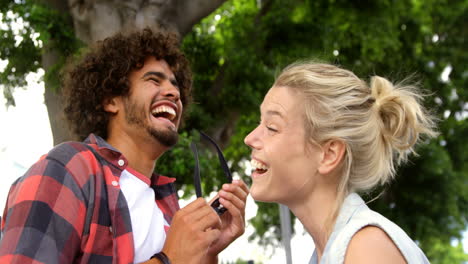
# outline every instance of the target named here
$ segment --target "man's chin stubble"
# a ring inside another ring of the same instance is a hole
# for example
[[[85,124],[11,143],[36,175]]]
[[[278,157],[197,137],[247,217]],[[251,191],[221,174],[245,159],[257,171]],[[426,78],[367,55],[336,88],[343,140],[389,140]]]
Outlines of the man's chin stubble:
[[[149,129],[148,133],[149,132],[151,136],[161,144],[167,147],[171,147],[177,144],[179,135],[178,134],[177,132],[173,131],[169,131],[165,132],[161,131],[157,131],[153,129]]]

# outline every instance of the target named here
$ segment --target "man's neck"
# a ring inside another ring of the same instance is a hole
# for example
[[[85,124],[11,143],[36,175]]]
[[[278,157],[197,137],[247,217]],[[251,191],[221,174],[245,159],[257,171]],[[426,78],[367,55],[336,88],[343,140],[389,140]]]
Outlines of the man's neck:
[[[157,159],[165,152],[167,148],[155,140],[151,139],[143,140],[145,139],[131,137],[128,135],[118,134],[110,134],[108,138],[107,137],[107,142],[122,153],[128,161],[131,168],[141,173],[149,178],[152,176]]]

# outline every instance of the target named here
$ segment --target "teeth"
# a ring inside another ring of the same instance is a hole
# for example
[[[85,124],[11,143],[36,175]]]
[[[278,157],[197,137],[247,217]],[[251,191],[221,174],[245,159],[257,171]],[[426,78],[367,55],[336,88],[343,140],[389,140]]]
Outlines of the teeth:
[[[251,160],[251,166],[252,166],[254,170],[266,170],[269,168],[266,165],[256,160]]]
[[[171,120],[175,119],[176,115],[176,113],[174,109],[168,106],[162,105],[152,110],[152,114],[155,115],[159,114],[160,113],[168,113],[169,115],[169,119]]]

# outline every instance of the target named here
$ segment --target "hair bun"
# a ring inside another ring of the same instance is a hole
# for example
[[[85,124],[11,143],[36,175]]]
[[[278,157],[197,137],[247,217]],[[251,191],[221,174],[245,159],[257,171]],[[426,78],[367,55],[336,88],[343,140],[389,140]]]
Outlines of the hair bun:
[[[373,107],[380,124],[380,132],[385,145],[389,145],[398,155],[398,161],[406,160],[408,153],[413,152],[413,147],[419,139],[422,132],[433,136],[436,134],[432,129],[435,125],[431,117],[426,112],[420,103],[423,97],[416,86],[400,84],[394,85],[385,78],[377,76],[373,76],[370,83],[371,95],[375,100]]]

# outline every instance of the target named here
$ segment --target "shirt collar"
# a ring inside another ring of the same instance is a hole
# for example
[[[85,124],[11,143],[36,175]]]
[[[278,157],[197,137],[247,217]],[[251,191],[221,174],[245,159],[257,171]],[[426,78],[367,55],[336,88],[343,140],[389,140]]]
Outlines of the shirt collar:
[[[112,151],[120,153],[120,152],[113,147],[102,138],[99,136],[92,133],[84,140],[84,143],[89,144],[93,144],[97,146],[99,150],[100,149],[103,148],[108,149]]]
[[[356,193],[350,193],[345,199],[340,209],[340,211],[339,215],[335,224],[334,231],[337,231],[341,229],[351,220],[352,216],[356,213],[359,208],[363,206],[367,207],[367,206],[362,198]]]
[[[359,210],[367,208],[367,206],[362,198],[356,193],[351,193],[346,197],[341,206],[339,214],[336,221],[332,232],[327,242],[326,246],[324,250],[323,257],[325,257],[330,248],[334,241],[341,231],[351,219],[354,214]],[[312,258],[317,258],[315,252]],[[322,264],[322,259],[321,262]]]
[[[127,167],[128,163],[127,159],[123,155],[122,153],[113,147],[102,138],[99,135],[91,134],[85,139],[84,143],[92,147],[97,151],[100,156],[120,170],[124,170]]]
[[[92,133],[83,141],[92,147],[108,162],[114,165],[114,166],[122,171],[127,168],[128,164],[128,160],[124,156],[122,153],[109,144],[109,143],[99,136]],[[167,177],[153,172],[151,179],[151,185],[162,185],[175,182],[176,180],[175,178]],[[123,161],[123,165],[121,165]]]

